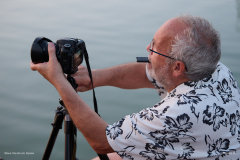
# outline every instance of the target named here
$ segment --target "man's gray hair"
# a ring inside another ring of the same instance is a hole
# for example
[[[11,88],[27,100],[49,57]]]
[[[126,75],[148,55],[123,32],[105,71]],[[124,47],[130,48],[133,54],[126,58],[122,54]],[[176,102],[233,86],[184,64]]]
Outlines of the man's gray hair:
[[[187,69],[186,74],[190,81],[197,81],[202,79],[208,76],[214,72],[216,68],[216,66],[220,59],[221,55],[221,51],[220,36],[219,34],[206,19],[199,17],[194,17],[190,15],[183,15],[178,17],[179,21],[186,25],[187,28],[180,34],[176,35],[172,45],[172,49],[170,55],[177,60],[181,61],[185,64]]]

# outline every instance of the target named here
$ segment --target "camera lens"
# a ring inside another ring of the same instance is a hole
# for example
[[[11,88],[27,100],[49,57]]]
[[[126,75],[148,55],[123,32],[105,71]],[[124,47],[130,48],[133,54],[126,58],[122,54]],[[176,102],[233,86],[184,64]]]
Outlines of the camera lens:
[[[47,62],[49,60],[48,51],[48,43],[52,41],[44,37],[37,37],[34,41],[32,45],[31,52],[31,58],[33,63],[40,63]]]

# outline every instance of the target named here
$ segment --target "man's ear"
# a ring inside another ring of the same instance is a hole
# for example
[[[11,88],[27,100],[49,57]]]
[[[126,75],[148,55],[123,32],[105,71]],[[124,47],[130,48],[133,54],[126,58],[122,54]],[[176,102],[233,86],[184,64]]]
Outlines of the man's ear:
[[[176,61],[175,63],[174,61],[173,68],[173,75],[174,77],[178,77],[184,75],[185,71],[186,71],[185,68],[186,68],[184,63],[180,61]]]

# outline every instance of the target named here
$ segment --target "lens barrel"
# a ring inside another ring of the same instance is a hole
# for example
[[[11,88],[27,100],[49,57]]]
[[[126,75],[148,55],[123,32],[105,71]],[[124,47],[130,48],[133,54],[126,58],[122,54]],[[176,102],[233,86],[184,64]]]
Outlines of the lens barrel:
[[[63,39],[58,39],[56,43],[54,43],[56,51],[56,57],[61,66],[64,73],[69,74],[73,74],[77,72],[78,68],[78,67],[82,62],[84,53],[87,53],[84,41],[80,39],[72,38],[61,38]],[[37,37],[34,41],[31,48],[31,58],[33,63],[40,63],[47,62],[49,61],[48,48],[48,44],[53,41],[44,37]]]
[[[49,60],[48,51],[48,43],[52,41],[44,37],[37,37],[34,41],[32,45],[31,52],[31,58],[33,63],[40,63],[47,62]]]

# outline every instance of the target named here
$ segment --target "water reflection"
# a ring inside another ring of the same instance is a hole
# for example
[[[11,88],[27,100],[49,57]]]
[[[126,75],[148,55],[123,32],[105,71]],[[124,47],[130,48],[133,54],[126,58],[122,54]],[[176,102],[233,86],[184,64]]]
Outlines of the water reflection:
[[[236,0],[236,4],[237,14],[237,20],[236,29],[239,33],[240,31],[240,0]]]

